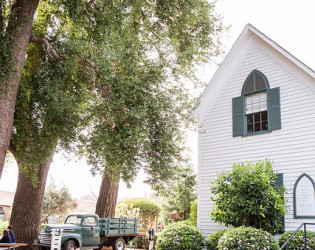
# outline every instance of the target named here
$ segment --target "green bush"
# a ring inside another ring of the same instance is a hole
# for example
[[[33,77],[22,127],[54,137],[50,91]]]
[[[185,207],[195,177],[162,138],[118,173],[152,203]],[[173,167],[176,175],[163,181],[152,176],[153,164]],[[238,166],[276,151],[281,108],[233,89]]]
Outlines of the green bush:
[[[147,231],[150,226],[150,223],[156,221],[161,210],[159,206],[154,202],[145,198],[133,198],[119,204],[116,209],[116,216],[121,217],[138,217],[138,224],[141,225],[141,229],[146,229]]]
[[[7,223],[9,222],[0,222],[0,228],[1,236],[2,238],[2,233],[4,229],[6,229],[9,224]]]
[[[140,248],[149,249],[149,245],[150,243],[147,236],[139,236],[135,237],[131,242],[130,240],[129,247],[134,248]]]
[[[219,239],[218,249],[250,249],[254,250],[261,249],[266,249],[275,250],[279,249],[277,242],[268,232],[250,227],[245,227],[241,227],[235,228],[228,231]]]
[[[193,227],[181,222],[171,224],[165,227],[163,231],[159,233],[156,246],[156,250],[166,250],[183,249],[198,250],[203,248],[203,236],[197,228]]]
[[[228,230],[229,229],[225,229],[221,230],[211,233],[210,234],[208,237],[206,241],[207,249],[208,250],[217,250],[218,248],[218,244],[219,240]]]
[[[286,212],[287,208],[285,204],[284,191],[284,187],[275,187],[275,183],[277,175],[273,170],[271,162],[267,160],[255,163],[249,162],[245,163],[234,164],[232,170],[220,173],[216,179],[212,181],[211,190],[212,196],[211,198],[214,203],[214,207],[210,213],[211,218],[216,222],[223,223],[227,226],[231,225],[234,227],[244,226],[262,229],[271,233],[276,233],[282,230],[282,220],[280,219]]]
[[[290,241],[288,245],[289,245],[289,249],[304,249],[304,231],[301,230],[297,232],[297,233]],[[308,249],[315,249],[315,233],[313,232],[307,231],[307,243]],[[290,231],[283,233],[280,238],[278,243],[280,247],[289,239],[294,232],[295,231]]]

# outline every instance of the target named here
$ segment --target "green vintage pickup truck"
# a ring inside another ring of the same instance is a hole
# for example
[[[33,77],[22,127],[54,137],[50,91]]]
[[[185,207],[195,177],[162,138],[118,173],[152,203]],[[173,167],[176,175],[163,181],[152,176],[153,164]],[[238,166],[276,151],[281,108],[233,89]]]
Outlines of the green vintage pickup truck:
[[[137,219],[117,218],[100,218],[95,214],[71,214],[66,219],[64,224],[48,225],[38,234],[37,241],[35,245],[41,249],[50,249],[75,250],[76,248],[85,249],[100,249],[104,246],[112,246],[114,250],[124,250],[126,242],[127,243],[138,235],[137,223]]]

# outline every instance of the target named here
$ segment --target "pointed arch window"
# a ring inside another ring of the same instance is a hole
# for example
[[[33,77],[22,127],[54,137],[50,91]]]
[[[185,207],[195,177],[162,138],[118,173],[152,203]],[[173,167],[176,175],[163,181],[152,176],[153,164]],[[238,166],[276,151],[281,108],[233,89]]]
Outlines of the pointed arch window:
[[[280,106],[280,89],[278,88],[270,89],[268,80],[264,74],[257,70],[253,70],[246,79],[243,85],[242,92],[240,97],[233,98],[232,102],[233,118],[233,136],[243,136],[266,132],[278,129],[281,129]]]

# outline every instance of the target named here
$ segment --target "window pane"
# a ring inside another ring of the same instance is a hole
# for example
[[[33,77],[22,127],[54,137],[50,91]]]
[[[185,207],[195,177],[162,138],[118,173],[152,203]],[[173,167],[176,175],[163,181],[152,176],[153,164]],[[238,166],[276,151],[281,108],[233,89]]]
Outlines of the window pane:
[[[253,99],[251,95],[250,96],[246,96],[245,100],[246,104],[246,114],[249,113],[253,113],[252,110],[252,105]]]
[[[260,114],[261,113],[255,113],[254,116],[254,122],[260,122],[261,121]]]
[[[254,126],[255,132],[260,131],[261,131],[261,123],[260,122],[256,122],[255,124],[254,122]]]
[[[263,121],[262,124],[262,130],[268,130],[268,121]]]
[[[253,123],[253,114],[249,114],[248,116],[247,114],[247,123]]]
[[[266,89],[266,85],[264,79],[259,74],[255,73],[255,80],[256,86],[256,90],[259,90]]]
[[[257,94],[252,95],[254,105],[256,103],[258,103],[260,102],[260,94],[259,93]]]
[[[262,121],[267,121],[267,111],[263,111],[262,113],[261,111],[261,117]]]
[[[253,74],[251,74],[248,79],[246,83],[245,89],[245,93],[249,93],[254,91],[253,80]]]
[[[252,133],[253,131],[253,123],[247,123],[247,133]]]

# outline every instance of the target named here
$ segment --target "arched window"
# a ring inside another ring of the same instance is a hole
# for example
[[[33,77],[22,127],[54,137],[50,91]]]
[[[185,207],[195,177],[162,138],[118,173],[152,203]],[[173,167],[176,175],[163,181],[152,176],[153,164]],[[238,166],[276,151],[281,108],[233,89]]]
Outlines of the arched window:
[[[233,136],[242,136],[266,132],[282,128],[281,127],[280,110],[280,92],[279,88],[270,89],[268,80],[264,74],[257,70],[253,70],[245,80],[240,97],[233,98],[232,102],[233,114]]]

